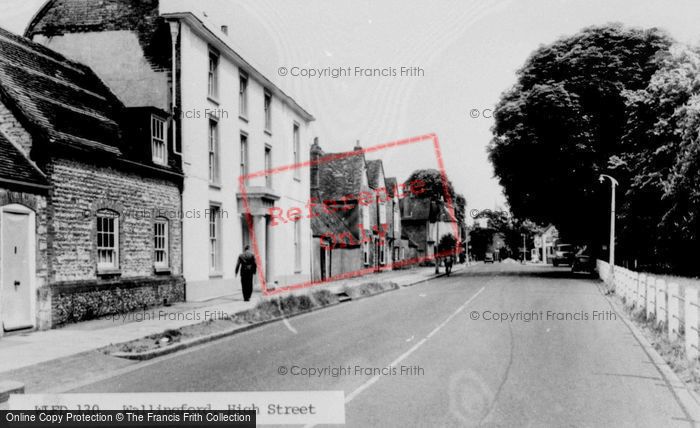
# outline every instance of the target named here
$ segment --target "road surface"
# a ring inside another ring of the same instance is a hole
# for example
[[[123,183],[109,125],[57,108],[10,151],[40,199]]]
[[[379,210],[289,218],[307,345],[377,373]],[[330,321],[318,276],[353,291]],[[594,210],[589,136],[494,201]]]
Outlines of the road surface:
[[[216,342],[134,366],[128,372],[81,387],[73,392],[243,391],[260,390],[344,390],[346,398],[346,424],[353,427],[462,426],[692,426],[692,417],[697,410],[678,400],[678,385],[671,385],[597,287],[599,282],[582,277],[572,277],[565,268],[540,267],[498,263],[491,265],[476,265],[456,274],[397,291],[341,305],[291,319],[288,325],[275,323]],[[353,374],[313,377],[289,374],[292,368],[350,367]],[[381,376],[353,372],[385,368],[392,364],[406,372]],[[508,321],[495,320],[499,317],[514,317]]]

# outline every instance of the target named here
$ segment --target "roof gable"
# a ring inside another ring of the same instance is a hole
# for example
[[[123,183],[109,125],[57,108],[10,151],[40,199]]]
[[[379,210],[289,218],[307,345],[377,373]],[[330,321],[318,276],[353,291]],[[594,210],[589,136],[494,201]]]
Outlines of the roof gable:
[[[158,0],[100,0],[98,5],[92,0],[50,0],[45,3],[29,24],[24,35],[29,38],[39,35],[46,37],[60,36],[65,34],[74,33],[113,31],[134,31],[148,61],[156,67],[168,67],[170,37],[168,24],[160,17]]]
[[[10,140],[0,131],[0,182],[4,181],[19,184],[25,184],[42,186],[47,186],[48,182],[42,172],[22,153],[20,149],[10,142]]]
[[[45,47],[0,28],[0,98],[23,122],[28,123],[28,131],[43,137],[43,143],[61,143],[75,148],[108,152],[116,155],[120,155],[121,135],[119,120],[123,105],[88,67],[72,61]]]
[[[362,190],[363,178],[364,174],[366,178],[366,170],[364,152],[357,152],[357,154],[350,152],[348,156],[336,154],[326,154],[321,160],[318,166],[319,178],[319,188],[323,201],[343,201],[347,195],[349,199],[354,201]]]

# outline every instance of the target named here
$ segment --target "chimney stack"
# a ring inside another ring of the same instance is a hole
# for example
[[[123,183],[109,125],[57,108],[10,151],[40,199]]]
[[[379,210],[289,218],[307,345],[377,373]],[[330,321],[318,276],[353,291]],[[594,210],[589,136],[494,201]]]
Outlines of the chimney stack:
[[[228,35],[228,25],[222,25],[221,28],[222,33],[225,33],[223,34]]]
[[[316,161],[324,154],[320,146],[318,137],[315,137],[312,145],[310,149],[310,187],[313,197],[314,193],[318,191],[320,186],[319,173],[319,165]]]
[[[361,144],[360,146],[360,142],[359,138],[356,142],[355,146],[353,150],[356,151],[361,151],[362,149]]]

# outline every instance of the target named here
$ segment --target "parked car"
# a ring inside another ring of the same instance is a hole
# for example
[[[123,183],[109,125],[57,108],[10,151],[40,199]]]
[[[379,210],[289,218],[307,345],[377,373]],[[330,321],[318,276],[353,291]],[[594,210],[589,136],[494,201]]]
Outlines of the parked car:
[[[586,246],[579,251],[575,254],[572,266],[571,272],[573,273],[579,272],[592,273],[595,271],[596,265],[594,258],[589,255],[586,251]]]
[[[553,260],[553,265],[556,267],[562,264],[573,265],[574,255],[575,255],[573,246],[570,244],[557,244],[555,250],[555,254]]]
[[[494,263],[494,254],[490,252],[486,252],[488,253],[485,253],[484,262],[485,263]]]

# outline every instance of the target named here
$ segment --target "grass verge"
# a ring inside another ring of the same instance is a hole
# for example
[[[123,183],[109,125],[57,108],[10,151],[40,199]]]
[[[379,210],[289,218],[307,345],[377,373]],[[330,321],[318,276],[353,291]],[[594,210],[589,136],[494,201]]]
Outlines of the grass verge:
[[[168,347],[185,341],[219,333],[231,332],[255,324],[259,324],[338,303],[340,297],[328,290],[322,289],[305,294],[295,294],[259,301],[255,307],[226,317],[213,318],[203,322],[165,331],[161,333],[122,343],[110,345],[100,350],[106,354],[124,353],[135,354],[142,353]],[[361,298],[399,288],[397,284],[390,282],[373,282],[351,287],[347,287],[343,291],[353,299]]]
[[[684,383],[685,382],[695,393],[700,393],[700,362],[697,360],[689,361],[686,355],[684,343],[684,335],[683,326],[681,323],[679,338],[673,341],[669,339],[667,331],[667,325],[664,323],[658,323],[654,317],[647,318],[644,310],[640,310],[631,307],[625,304],[624,299],[617,299],[631,320],[638,326],[645,337],[659,354]]]
[[[393,282],[371,282],[355,286],[347,286],[343,288],[343,292],[348,295],[352,299],[356,299],[372,295],[399,288],[397,284]]]

